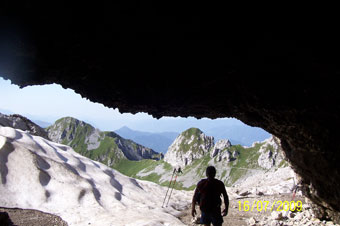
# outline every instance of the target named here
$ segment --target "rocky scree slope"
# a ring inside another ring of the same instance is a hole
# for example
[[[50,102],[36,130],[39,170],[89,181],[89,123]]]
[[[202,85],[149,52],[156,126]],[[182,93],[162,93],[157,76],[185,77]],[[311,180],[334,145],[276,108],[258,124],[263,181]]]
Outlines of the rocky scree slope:
[[[71,146],[76,151],[81,154],[94,160],[99,161],[111,167],[121,160],[126,159],[135,161],[145,159],[158,159],[162,158],[162,154],[157,153],[151,149],[138,144],[130,140],[125,139],[113,132],[103,132],[84,122],[71,117],[66,117],[58,120],[51,126],[47,128],[48,135],[51,140],[55,142]]]

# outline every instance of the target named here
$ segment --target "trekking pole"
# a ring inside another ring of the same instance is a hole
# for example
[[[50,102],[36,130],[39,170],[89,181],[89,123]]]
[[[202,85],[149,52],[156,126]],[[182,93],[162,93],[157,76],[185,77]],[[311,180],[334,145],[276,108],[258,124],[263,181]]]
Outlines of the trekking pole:
[[[294,200],[298,187],[299,183],[297,183],[295,182],[295,178],[293,178],[294,182],[294,185],[292,189],[291,188],[292,193],[293,191],[292,200]]]
[[[168,206],[169,201],[171,197],[172,192],[174,188],[176,181],[178,175],[176,171],[176,174],[172,188],[170,193],[169,198],[167,202],[166,207]]]
[[[167,195],[172,182],[173,177],[176,171],[176,168],[174,168],[174,170],[169,184],[165,197],[163,201],[162,208],[163,208]]]
[[[298,184],[300,183],[296,183],[294,178],[293,177],[294,184],[293,188],[290,190],[293,192],[292,197],[292,202],[294,199],[298,188]],[[295,203],[293,201],[294,205],[294,211],[296,208]],[[288,213],[289,214],[287,211],[284,217],[287,217]]]

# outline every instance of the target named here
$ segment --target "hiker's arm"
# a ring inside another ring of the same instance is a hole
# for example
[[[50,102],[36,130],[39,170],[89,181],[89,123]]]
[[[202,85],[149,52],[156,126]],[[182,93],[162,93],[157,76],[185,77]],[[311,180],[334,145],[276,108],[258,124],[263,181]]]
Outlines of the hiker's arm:
[[[196,202],[197,188],[196,188],[193,196],[192,203],[192,209],[191,213],[194,218],[196,214],[196,209],[195,208]]]
[[[222,192],[224,200],[225,208],[223,211],[223,216],[226,216],[228,213],[229,203],[229,199],[225,188],[223,184],[223,188]]]

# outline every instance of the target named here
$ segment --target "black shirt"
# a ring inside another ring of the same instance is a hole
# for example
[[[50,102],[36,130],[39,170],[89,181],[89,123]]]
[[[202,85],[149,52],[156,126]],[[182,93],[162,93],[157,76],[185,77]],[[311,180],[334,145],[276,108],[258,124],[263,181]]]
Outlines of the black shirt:
[[[197,185],[194,196],[195,201],[199,202],[200,208],[201,210],[205,212],[211,212],[220,211],[221,201],[220,196],[224,193],[226,193],[225,187],[223,182],[217,179],[213,178],[214,179],[202,179]]]

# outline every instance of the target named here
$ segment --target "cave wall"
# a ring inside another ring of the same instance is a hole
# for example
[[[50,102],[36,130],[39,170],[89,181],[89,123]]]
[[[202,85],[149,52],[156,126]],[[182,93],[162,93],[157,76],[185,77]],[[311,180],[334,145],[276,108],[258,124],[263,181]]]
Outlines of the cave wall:
[[[340,159],[338,136],[340,105],[340,96],[337,79],[339,72],[339,39],[331,13],[327,17],[314,13],[302,16],[303,20],[274,11],[263,16],[262,11],[237,9],[232,6],[219,6],[215,3],[171,4],[154,1],[116,1],[112,3],[84,3],[24,1],[18,4],[14,1],[4,1],[0,14],[0,75],[21,86],[56,83],[71,89],[94,102],[99,102],[109,107],[118,108],[122,112],[146,112],[158,118],[163,116],[228,117],[235,117],[252,126],[261,127],[281,139],[284,150],[293,167],[303,177],[304,191],[324,211],[323,217],[331,216],[339,222],[340,200],[340,173],[338,163]]]

